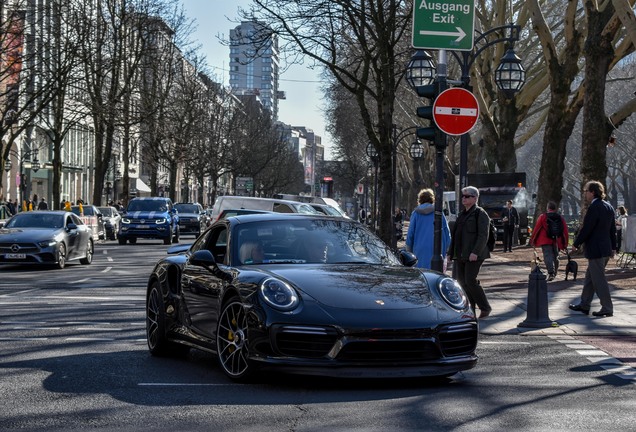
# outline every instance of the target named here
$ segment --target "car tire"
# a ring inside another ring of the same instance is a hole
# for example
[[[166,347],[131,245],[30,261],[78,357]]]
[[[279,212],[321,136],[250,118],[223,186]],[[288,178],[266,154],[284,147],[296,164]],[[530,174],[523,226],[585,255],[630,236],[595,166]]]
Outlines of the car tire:
[[[146,330],[147,342],[150,353],[155,356],[183,356],[188,353],[189,347],[169,341],[166,332],[166,312],[162,294],[158,282],[153,281],[146,303]]]
[[[245,382],[255,374],[256,368],[248,358],[247,336],[248,330],[247,315],[242,304],[237,297],[233,297],[224,303],[217,325],[216,340],[218,359],[219,364],[226,376],[235,381],[240,382]]]
[[[128,239],[129,243],[134,245],[135,244],[137,243],[137,239],[136,237],[132,237]]]
[[[84,265],[89,265],[92,263],[94,250],[94,245],[92,239],[89,239],[87,248],[86,255],[84,258],[80,259],[80,263]]]
[[[121,245],[125,245],[126,243],[126,239],[124,238],[119,237],[118,240],[119,244]]]
[[[164,238],[163,241],[164,245],[168,245],[172,244],[172,232],[170,232],[168,236],[169,237]]]
[[[64,268],[66,263],[67,251],[66,246],[64,243],[60,243],[59,247],[58,248],[58,256],[56,266],[59,270]]]

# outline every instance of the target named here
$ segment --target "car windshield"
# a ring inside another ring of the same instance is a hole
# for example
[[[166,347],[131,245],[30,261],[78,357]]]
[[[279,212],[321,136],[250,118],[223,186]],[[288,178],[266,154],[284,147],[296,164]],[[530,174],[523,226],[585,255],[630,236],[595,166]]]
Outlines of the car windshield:
[[[232,242],[235,247],[235,259],[240,265],[266,263],[361,263],[395,265],[400,265],[399,259],[385,243],[363,226],[354,222],[318,219],[304,219],[296,220],[265,221],[242,223],[235,228],[236,233]]]
[[[167,206],[165,201],[155,200],[134,200],[129,203],[127,208],[127,212],[139,212],[137,211],[149,212],[154,211],[159,212],[163,212],[167,211]]]
[[[199,211],[198,206],[197,206],[193,204],[175,204],[174,208],[175,207],[179,213],[199,213]]]
[[[5,228],[59,228],[63,227],[64,221],[64,216],[60,214],[24,212],[14,216],[5,224]]]
[[[95,216],[96,214],[93,207],[92,206],[84,205],[86,206],[82,206],[82,208],[83,216]],[[79,216],[81,216],[79,206],[71,206],[71,211],[75,214]]]
[[[108,217],[112,217],[113,215],[113,213],[112,208],[108,207],[99,207],[99,209],[103,216]]]

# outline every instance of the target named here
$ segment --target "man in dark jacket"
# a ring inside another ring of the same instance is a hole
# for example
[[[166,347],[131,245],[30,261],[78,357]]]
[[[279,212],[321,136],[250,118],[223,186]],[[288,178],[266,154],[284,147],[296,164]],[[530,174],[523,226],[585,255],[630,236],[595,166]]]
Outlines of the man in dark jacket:
[[[588,260],[588,264],[580,302],[569,306],[571,310],[579,311],[585,314],[589,314],[591,303],[596,292],[601,304],[601,310],[592,313],[596,316],[613,316],[613,306],[605,273],[605,267],[610,257],[614,256],[616,249],[616,228],[614,218],[615,212],[612,206],[605,200],[604,186],[599,181],[588,181],[584,188],[584,194],[586,199],[590,204],[585,215],[581,229],[573,244],[573,251],[577,250],[581,245],[585,244],[585,256]]]
[[[516,208],[514,208],[511,200],[508,200],[505,208],[502,213],[503,233],[503,252],[512,252],[512,248],[515,230],[519,224],[519,216]]]
[[[451,241],[448,252],[448,260],[454,260],[457,267],[457,280],[464,289],[473,308],[477,306],[480,310],[479,318],[484,318],[490,315],[492,309],[477,277],[484,260],[490,257],[487,243],[490,226],[490,219],[486,211],[476,205],[479,195],[479,190],[471,186],[462,189],[461,199],[464,209],[458,216],[451,235]]]

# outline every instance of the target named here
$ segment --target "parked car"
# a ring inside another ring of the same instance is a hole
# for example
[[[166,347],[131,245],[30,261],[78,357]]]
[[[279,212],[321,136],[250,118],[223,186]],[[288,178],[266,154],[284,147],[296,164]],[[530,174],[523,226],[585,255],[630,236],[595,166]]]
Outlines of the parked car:
[[[100,210],[96,206],[88,204],[83,204],[80,210],[80,205],[71,206],[71,211],[79,217],[92,231],[94,240],[101,240],[105,239],[105,230],[103,216]]]
[[[398,255],[363,225],[349,219],[320,216],[278,214],[246,214],[228,218],[211,225],[186,251],[184,246],[175,247],[155,265],[148,282],[146,297],[146,327],[148,348],[153,355],[183,355],[191,346],[216,354],[222,371],[231,379],[241,381],[262,369],[275,368],[293,373],[348,377],[392,377],[448,376],[475,366],[479,324],[464,292],[455,280],[443,274],[413,267],[417,260],[413,254],[402,250]]]
[[[106,238],[110,240],[117,240],[118,233],[121,220],[121,215],[116,208],[111,206],[105,207],[98,207],[103,217],[105,233]]]
[[[79,217],[72,213],[64,211],[32,211],[28,212],[20,212],[9,219],[0,231],[0,264],[23,265],[51,265],[61,269],[65,267],[67,262],[79,260],[81,264],[91,264],[94,250],[93,234],[91,229],[82,222]]]
[[[179,218],[179,229],[181,235],[188,234],[194,234],[197,238],[207,226],[205,211],[200,203],[177,203],[173,206],[177,209]]]
[[[163,197],[136,197],[129,201],[125,214],[122,217],[118,235],[118,241],[120,245],[124,245],[128,241],[132,244],[136,243],[138,238],[158,239],[162,239],[165,244],[178,243],[180,234],[179,227],[179,216],[170,199]]]
[[[216,222],[221,212],[226,209],[249,209],[260,210],[281,213],[320,214],[308,204],[294,201],[280,199],[252,197],[234,196],[225,195],[217,198],[214,204],[212,214],[212,221]]]
[[[317,211],[328,216],[341,217],[349,218],[349,216],[338,207],[338,208],[325,204],[313,203],[308,204]]]
[[[226,218],[235,216],[239,215],[252,214],[265,214],[273,212],[263,210],[243,209],[227,209],[222,211],[218,217],[218,221]]]

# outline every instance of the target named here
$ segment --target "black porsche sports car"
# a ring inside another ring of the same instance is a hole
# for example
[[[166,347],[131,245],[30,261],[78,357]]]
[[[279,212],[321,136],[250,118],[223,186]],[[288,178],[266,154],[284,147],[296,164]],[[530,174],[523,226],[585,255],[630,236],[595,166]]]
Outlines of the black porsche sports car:
[[[148,346],[153,355],[181,355],[192,346],[217,354],[221,368],[228,377],[240,382],[262,368],[275,368],[293,373],[348,377],[400,377],[447,376],[475,367],[478,324],[464,292],[456,281],[440,273],[423,271],[415,267],[416,257],[405,250],[397,255],[363,225],[349,219],[319,216],[275,214],[231,216],[212,225],[190,247],[176,246],[154,268],[147,286],[146,321]]]

